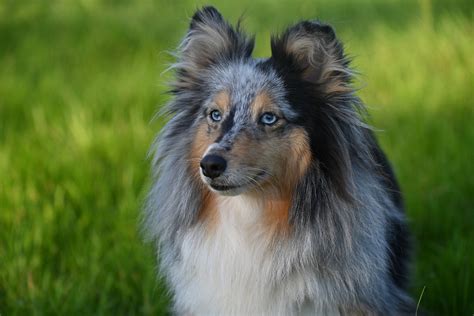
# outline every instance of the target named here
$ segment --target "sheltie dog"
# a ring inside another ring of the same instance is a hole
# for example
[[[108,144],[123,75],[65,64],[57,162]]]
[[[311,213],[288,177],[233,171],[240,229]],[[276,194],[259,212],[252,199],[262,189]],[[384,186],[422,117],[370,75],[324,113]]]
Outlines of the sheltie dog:
[[[169,118],[154,146],[153,181],[146,203],[145,226],[157,245],[161,271],[171,288],[174,313],[185,315],[397,315],[413,313],[413,304],[406,292],[408,273],[409,239],[400,190],[392,170],[365,119],[364,107],[351,86],[353,75],[341,44],[330,26],[316,21],[302,21],[271,40],[271,58],[253,59],[254,38],[246,36],[239,26],[233,28],[214,7],[204,7],[193,14],[188,31],[178,49],[178,60],[173,66],[176,75],[170,90],[172,99],[166,108]]]

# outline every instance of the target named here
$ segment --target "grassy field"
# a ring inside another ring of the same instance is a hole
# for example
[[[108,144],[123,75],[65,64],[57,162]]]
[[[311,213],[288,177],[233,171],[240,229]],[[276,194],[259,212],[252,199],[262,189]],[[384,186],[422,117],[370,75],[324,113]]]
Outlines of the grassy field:
[[[147,150],[162,122],[149,123],[154,113],[166,100],[164,84],[168,75],[159,76],[171,60],[167,52],[177,45],[195,8],[205,2],[181,1],[178,5],[172,1],[4,1],[0,2],[0,315],[165,314],[169,302],[164,285],[157,280],[152,246],[143,243],[139,231],[139,214],[148,181],[149,162],[146,158]],[[416,256],[412,294],[417,300],[425,287],[420,306],[436,315],[472,315],[474,311],[474,38],[473,1],[396,1],[392,0],[334,1],[246,0],[237,2],[212,2],[233,22],[245,11],[245,28],[257,35],[256,57],[269,55],[269,34],[299,19],[317,17],[334,25],[354,59],[354,65],[360,72],[361,96],[368,105],[382,145],[393,162],[406,196],[408,213],[416,241]]]

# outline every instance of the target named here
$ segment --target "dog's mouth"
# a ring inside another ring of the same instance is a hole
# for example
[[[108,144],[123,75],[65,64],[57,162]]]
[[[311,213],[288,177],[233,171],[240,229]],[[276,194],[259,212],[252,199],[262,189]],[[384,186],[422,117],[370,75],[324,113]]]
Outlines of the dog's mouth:
[[[240,188],[244,186],[245,185],[223,185],[209,184],[211,188],[212,188],[217,191],[227,191]]]
[[[258,182],[262,180],[266,174],[266,172],[262,171],[248,180],[242,183],[236,184],[224,184],[216,183],[215,181],[209,182],[211,183],[207,182],[207,183],[212,189],[219,192],[220,193],[228,193],[235,192],[236,194],[240,193],[244,189],[253,185],[258,185]]]

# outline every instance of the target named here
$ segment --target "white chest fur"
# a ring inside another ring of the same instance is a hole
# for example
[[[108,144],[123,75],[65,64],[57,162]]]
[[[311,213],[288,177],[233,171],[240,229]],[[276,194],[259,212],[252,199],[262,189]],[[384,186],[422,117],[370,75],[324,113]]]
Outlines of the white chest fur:
[[[185,314],[202,315],[287,315],[300,314],[308,309],[307,304],[303,304],[307,297],[309,279],[315,279],[308,275],[285,275],[284,259],[285,253],[276,253],[271,244],[262,222],[263,208],[259,202],[238,196],[236,197],[220,197],[218,201],[219,217],[217,225],[210,231],[199,225],[186,233],[181,248],[181,262],[173,267],[170,273],[176,296],[176,304]],[[310,308],[310,314],[315,314],[315,310]]]

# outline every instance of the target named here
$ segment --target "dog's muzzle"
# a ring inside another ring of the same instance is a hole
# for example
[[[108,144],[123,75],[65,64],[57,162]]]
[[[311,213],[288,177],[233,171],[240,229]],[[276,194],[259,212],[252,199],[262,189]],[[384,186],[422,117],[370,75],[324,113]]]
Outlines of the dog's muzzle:
[[[214,179],[220,176],[225,171],[227,166],[227,162],[223,157],[216,155],[210,154],[212,155],[207,155],[201,160],[200,165],[203,175],[212,179]]]

